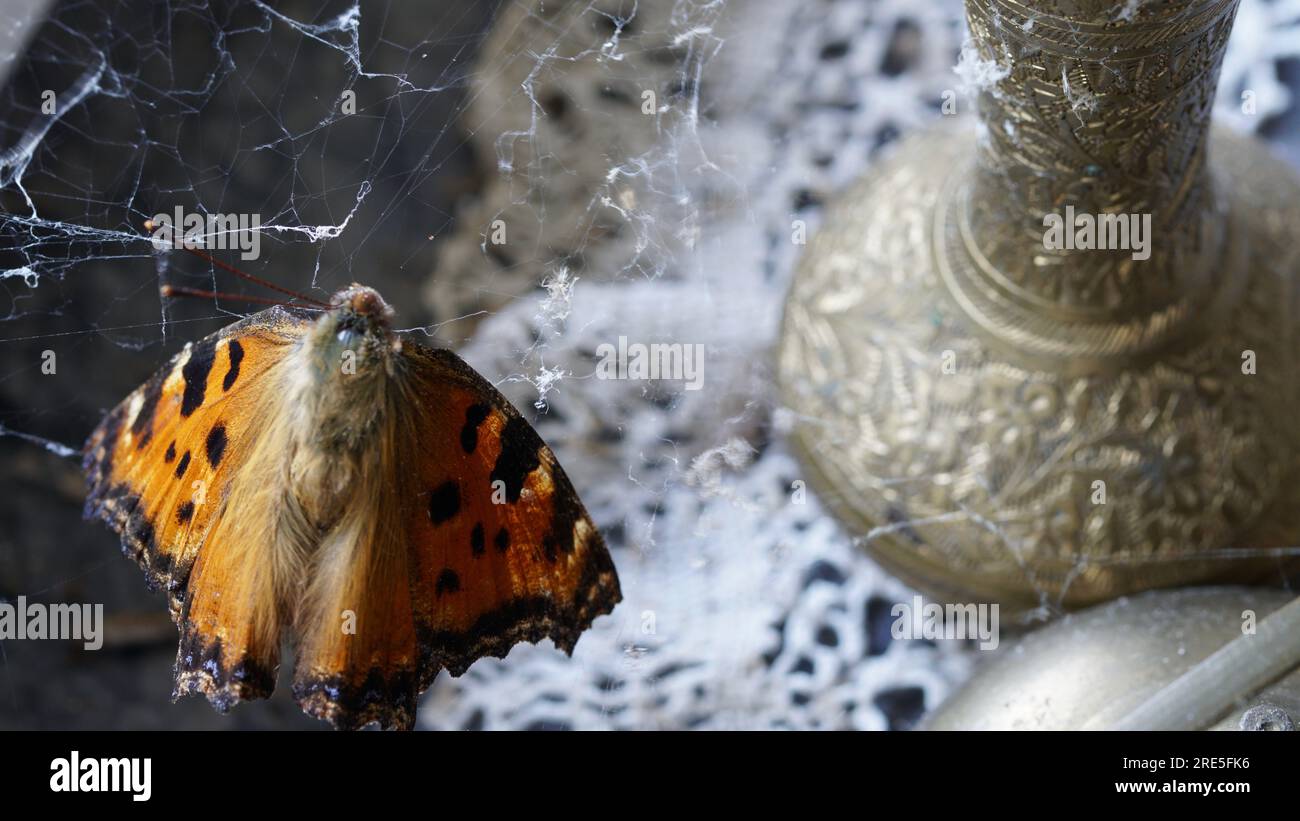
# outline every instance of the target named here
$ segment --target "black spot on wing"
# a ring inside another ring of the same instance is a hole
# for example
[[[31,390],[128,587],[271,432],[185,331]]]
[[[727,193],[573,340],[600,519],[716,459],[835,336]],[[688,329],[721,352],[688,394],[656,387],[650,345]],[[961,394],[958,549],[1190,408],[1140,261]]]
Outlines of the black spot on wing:
[[[460,494],[458,484],[453,480],[449,480],[436,488],[430,493],[429,510],[430,519],[436,526],[452,519],[460,510]]]
[[[165,463],[169,464],[175,460],[176,456],[175,441],[172,441],[169,445],[167,450],[164,455]]]
[[[238,378],[240,370],[240,364],[244,356],[244,351],[241,344],[237,340],[231,339],[227,346],[229,358],[229,368],[223,380],[223,391],[229,391]]]
[[[210,336],[193,345],[189,357],[182,369],[182,375],[184,379],[184,390],[180,412],[182,417],[187,417],[204,404],[207,379],[215,360],[216,336]]]
[[[183,525],[187,523],[192,518],[195,508],[193,501],[187,501],[177,509],[176,517],[178,524]]]
[[[556,464],[553,478],[556,488],[551,498],[553,507],[550,525],[542,541],[542,550],[547,559],[552,562],[556,561],[560,555],[569,555],[575,550],[575,528],[579,520],[583,519],[585,514],[577,497],[561,468]]]
[[[490,482],[503,481],[506,491],[507,502],[516,502],[519,498],[528,475],[540,466],[539,452],[543,446],[541,439],[527,422],[519,417],[510,417],[503,428],[501,435],[501,450],[490,476]]]
[[[494,538],[494,545],[499,552],[503,553],[508,550],[510,543],[509,533],[506,527],[501,527]]]
[[[460,591],[460,584],[458,575],[451,568],[446,568],[441,571],[436,582],[435,591],[437,596],[441,596],[444,593],[454,593]]]
[[[156,553],[155,530],[153,523],[146,518],[143,513],[137,511],[131,518],[128,528],[129,536],[138,542],[139,549],[150,555]]]
[[[219,423],[210,430],[205,443],[207,458],[212,468],[216,468],[221,460],[228,441],[224,424]]]
[[[471,534],[471,551],[474,556],[481,556],[485,550],[485,533],[483,525],[480,521],[475,526]]]
[[[175,473],[176,478],[179,479],[183,477],[187,469],[192,455],[187,451],[182,455],[181,459],[176,468]]]
[[[165,378],[165,373],[160,371],[153,376],[146,384],[143,389],[143,399],[140,407],[131,426],[131,431],[136,440],[137,449],[143,448],[151,439],[153,422]]]
[[[484,403],[476,403],[467,408],[465,421],[460,434],[460,439],[463,450],[467,453],[473,453],[476,449],[478,441],[478,428],[490,413],[490,406]]]

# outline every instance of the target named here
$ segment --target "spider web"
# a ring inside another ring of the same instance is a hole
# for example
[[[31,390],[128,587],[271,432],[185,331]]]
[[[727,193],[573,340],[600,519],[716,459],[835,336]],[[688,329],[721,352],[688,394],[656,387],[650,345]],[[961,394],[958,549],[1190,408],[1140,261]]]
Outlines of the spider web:
[[[99,4],[59,2],[15,44],[0,102],[0,434],[13,550],[0,552],[0,594],[105,602],[121,637],[113,669],[68,661],[50,648],[8,641],[0,720],[26,726],[226,726],[201,703],[166,704],[174,630],[108,536],[78,523],[80,484],[71,455],[98,418],[178,348],[248,312],[232,299],[161,300],[159,285],[265,294],[188,255],[156,249],[141,225],[158,212],[259,215],[261,255],[215,254],[269,281],[321,298],[355,280],[377,287],[397,309],[404,329],[452,345],[535,419],[612,545],[626,601],[585,635],[571,660],[547,645],[517,648],[505,661],[482,660],[462,679],[437,678],[420,714],[424,727],[908,727],[965,675],[970,657],[958,646],[889,640],[890,605],[911,595],[861,554],[815,502],[790,499],[800,468],[783,447],[768,361],[797,248],[787,241],[793,217],[815,230],[823,201],[861,173],[896,137],[932,123],[961,47],[960,4],[872,0],[611,0],[406,3],[366,2]],[[1219,97],[1225,116],[1238,118],[1237,89],[1255,89],[1259,114],[1242,125],[1278,127],[1290,104],[1278,67],[1297,55],[1297,3],[1247,2],[1242,6]],[[597,379],[596,347],[619,338],[704,345],[708,370],[704,386]],[[241,706],[230,720],[254,727],[305,723],[281,688],[269,706]],[[126,617],[138,611],[162,617],[153,633]],[[57,374],[41,373],[44,351],[55,352]],[[41,110],[45,90],[54,91],[55,111]]]
[[[495,2],[439,3],[417,10],[402,4],[341,2],[116,4],[62,2],[5,20],[13,36],[3,60],[0,137],[0,416],[10,539],[19,546],[5,558],[0,595],[38,594],[50,600],[103,600],[109,613],[149,620],[158,603],[124,589],[116,567],[102,561],[113,553],[112,540],[76,522],[77,460],[56,461],[32,447],[43,444],[56,455],[73,455],[96,420],[186,342],[210,333],[255,308],[231,299],[162,300],[160,285],[269,295],[187,254],[157,249],[142,224],[157,213],[259,215],[259,256],[245,261],[237,252],[214,250],[215,256],[269,281],[322,298],[356,280],[376,286],[398,307],[403,324],[416,328],[435,319],[418,295],[432,268],[434,244],[452,229],[454,199],[479,185],[470,147],[457,121],[469,98],[474,56],[495,11]],[[115,720],[72,711],[60,716],[39,685],[64,671],[50,649],[8,642],[8,685],[15,707],[45,703],[55,727]],[[162,710],[167,702],[156,687],[146,697]],[[42,372],[45,351],[52,352],[55,373]]]

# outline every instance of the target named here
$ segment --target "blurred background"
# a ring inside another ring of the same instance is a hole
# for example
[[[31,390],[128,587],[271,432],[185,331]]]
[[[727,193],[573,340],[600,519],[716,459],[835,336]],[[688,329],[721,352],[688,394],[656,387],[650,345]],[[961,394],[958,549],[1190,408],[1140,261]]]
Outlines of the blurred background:
[[[104,649],[87,653],[78,642],[0,641],[0,728],[319,728],[288,696],[285,668],[275,697],[219,715],[200,699],[169,703],[176,636],[161,596],[151,594],[107,527],[80,519],[84,490],[76,450],[102,415],[182,347],[243,315],[249,306],[228,300],[160,300],[161,283],[266,295],[189,255],[159,252],[141,238],[143,221],[161,211],[258,215],[264,228],[257,260],[217,253],[255,276],[320,297],[356,280],[380,289],[416,340],[455,347],[532,418],[560,458],[612,547],[626,601],[585,635],[571,660],[544,644],[478,663],[461,680],[439,676],[420,710],[422,728],[909,728],[968,674],[968,646],[891,640],[889,608],[912,594],[859,553],[812,497],[797,493],[799,470],[780,438],[787,424],[771,387],[770,351],[798,247],[788,241],[792,219],[815,231],[822,204],[907,134],[937,121],[943,92],[961,89],[953,70],[964,34],[958,0],[440,0],[436,2],[0,2],[0,481],[0,600],[103,603],[107,622]],[[1219,88],[1220,119],[1261,136],[1300,168],[1300,2],[1244,0]],[[595,348],[618,338],[706,345],[705,387],[595,380]],[[57,372],[41,372],[44,351],[55,352]]]

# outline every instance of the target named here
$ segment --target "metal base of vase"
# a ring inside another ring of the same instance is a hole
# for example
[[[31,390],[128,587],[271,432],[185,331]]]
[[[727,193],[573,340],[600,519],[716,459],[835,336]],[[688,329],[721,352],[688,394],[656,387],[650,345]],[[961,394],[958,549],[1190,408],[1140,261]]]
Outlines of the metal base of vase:
[[[1149,588],[1213,582],[1277,580],[1289,566],[1287,545],[1300,545],[1300,415],[1295,411],[1300,394],[1300,179],[1253,139],[1215,130],[1208,157],[1216,204],[1208,224],[1203,287],[1139,317],[1046,306],[989,262],[969,233],[973,203],[965,189],[975,157],[971,129],[949,126],[913,139],[836,201],[798,268],[786,308],[778,359],[783,401],[795,416],[794,445],[819,496],[882,565],[922,591],[953,601],[997,601],[1010,608],[1073,607]]]
[[[923,727],[932,730],[1070,730],[1107,728],[1147,698],[1242,633],[1243,611],[1254,611],[1259,621],[1293,599],[1287,592],[1234,587],[1151,592],[1069,616],[994,651],[973,678],[925,720]],[[1201,729],[1224,730],[1294,729],[1300,722],[1300,671],[1290,671]]]

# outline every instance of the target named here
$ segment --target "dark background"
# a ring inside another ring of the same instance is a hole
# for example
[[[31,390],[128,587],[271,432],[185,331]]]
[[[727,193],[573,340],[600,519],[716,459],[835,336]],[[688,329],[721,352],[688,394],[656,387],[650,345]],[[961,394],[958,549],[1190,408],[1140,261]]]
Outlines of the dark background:
[[[216,255],[262,278],[321,297],[357,279],[375,287],[398,309],[400,328],[433,322],[418,293],[432,273],[435,244],[453,229],[455,200],[478,186],[475,161],[457,124],[477,49],[492,20],[498,0],[361,3],[360,50],[366,72],[404,75],[409,87],[391,77],[357,78],[344,54],[248,3],[58,2],[18,57],[0,94],[0,146],[10,147],[38,120],[41,89],[67,90],[104,54],[104,90],[57,121],[44,138],[22,180],[44,223],[29,222],[30,210],[12,184],[0,191],[0,270],[31,266],[41,275],[35,290],[18,277],[0,280],[0,426],[77,448],[103,415],[182,347],[258,306],[198,299],[162,303],[159,282],[269,295],[182,252],[156,258],[149,244],[132,238],[147,217],[182,204],[188,211],[259,214],[263,223],[339,224],[365,181],[373,188],[340,238],[316,244],[298,235],[263,235],[260,259],[242,262],[235,251]],[[176,638],[162,595],[147,592],[139,569],[120,553],[118,538],[106,526],[81,520],[84,489],[78,458],[63,458],[27,440],[0,435],[0,599],[104,604],[106,646],[86,653],[79,642],[11,641],[0,643],[0,728],[318,728],[327,726],[302,714],[282,683],[269,705],[245,706],[222,717],[200,697],[169,703]],[[274,2],[275,10],[296,21],[324,24],[350,7],[342,2]],[[348,87],[357,93],[357,115],[337,116],[338,95]],[[44,349],[57,354],[57,374],[40,373]],[[59,222],[96,229],[82,239]]]

